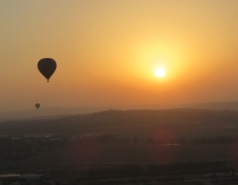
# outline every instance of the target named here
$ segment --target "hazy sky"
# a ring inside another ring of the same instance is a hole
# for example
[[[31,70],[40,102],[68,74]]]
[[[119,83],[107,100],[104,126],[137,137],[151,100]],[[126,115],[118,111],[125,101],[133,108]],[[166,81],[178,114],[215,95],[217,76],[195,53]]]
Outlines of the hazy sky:
[[[161,104],[169,104],[192,103],[238,100],[238,0],[232,0],[50,0],[21,0],[15,1],[1,0],[0,5],[0,81],[1,85],[0,104],[0,111],[28,109],[33,109],[36,102],[40,102],[44,106],[48,107],[61,106],[75,106],[108,105]],[[40,58],[50,57],[55,59],[59,66],[48,84],[44,77],[38,72],[37,65]],[[154,74],[154,70],[158,67],[163,67],[167,72],[165,78],[157,78]]]

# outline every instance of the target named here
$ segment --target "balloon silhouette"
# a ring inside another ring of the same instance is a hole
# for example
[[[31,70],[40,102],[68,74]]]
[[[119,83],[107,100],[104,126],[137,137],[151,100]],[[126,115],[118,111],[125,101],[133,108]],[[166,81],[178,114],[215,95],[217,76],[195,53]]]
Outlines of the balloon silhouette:
[[[35,106],[38,110],[40,106],[40,104],[38,103],[36,103]]]
[[[56,60],[54,60],[50,58],[45,58],[41,59],[38,63],[38,69],[43,76],[47,79],[47,81],[48,83],[51,76],[52,76],[56,69],[57,65],[55,61]]]

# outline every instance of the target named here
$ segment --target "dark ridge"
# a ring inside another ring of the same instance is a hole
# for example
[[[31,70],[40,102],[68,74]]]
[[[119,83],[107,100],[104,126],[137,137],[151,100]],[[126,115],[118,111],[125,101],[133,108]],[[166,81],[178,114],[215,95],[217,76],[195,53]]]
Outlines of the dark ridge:
[[[238,112],[236,111],[223,110],[223,111],[210,110],[196,109],[169,109],[167,110],[129,110],[125,111],[119,110],[111,110],[82,115],[66,116],[56,119],[42,119],[14,121],[8,121],[0,124],[0,134],[15,134],[38,133],[50,133],[48,132],[67,133],[94,132],[107,129],[126,129],[131,128],[135,129],[143,127],[152,127],[150,128],[159,127],[178,127],[196,125],[237,125],[238,121]]]

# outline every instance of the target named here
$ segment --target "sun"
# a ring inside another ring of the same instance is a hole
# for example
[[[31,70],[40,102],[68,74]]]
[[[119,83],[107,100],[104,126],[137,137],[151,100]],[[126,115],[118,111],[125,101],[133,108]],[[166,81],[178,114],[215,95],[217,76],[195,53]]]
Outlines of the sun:
[[[163,78],[166,74],[166,70],[163,68],[158,68],[156,69],[155,69],[154,73],[156,77],[161,78]]]

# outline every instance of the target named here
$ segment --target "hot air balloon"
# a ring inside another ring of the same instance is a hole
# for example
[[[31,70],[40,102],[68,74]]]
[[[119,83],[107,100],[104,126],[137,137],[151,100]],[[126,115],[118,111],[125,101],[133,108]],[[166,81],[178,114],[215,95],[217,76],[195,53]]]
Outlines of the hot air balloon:
[[[43,76],[47,79],[47,81],[48,83],[51,76],[52,76],[56,69],[57,65],[55,61],[56,60],[54,60],[50,58],[45,58],[41,59],[38,63],[38,69]]]
[[[40,104],[38,103],[36,103],[35,106],[38,110],[40,106]]]

